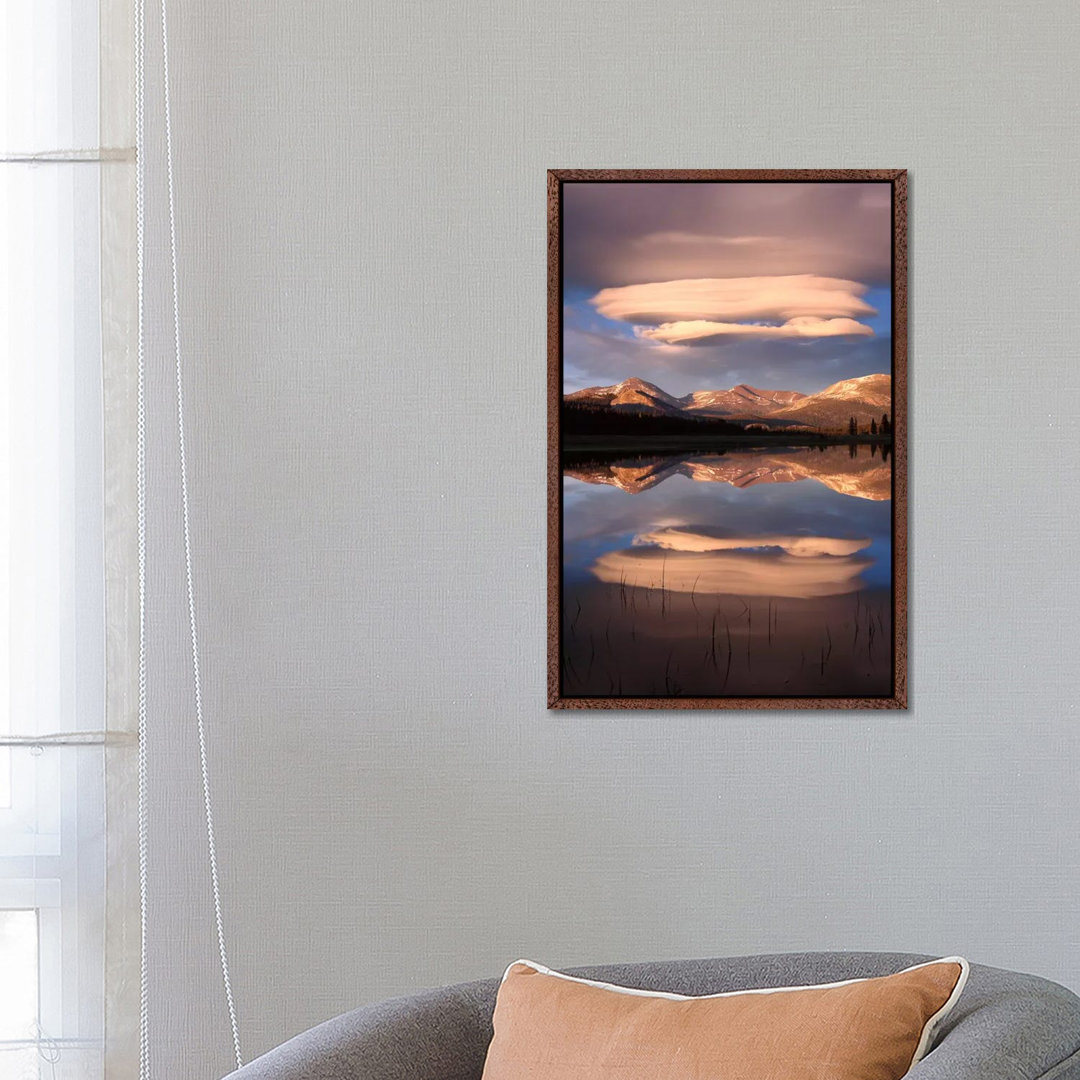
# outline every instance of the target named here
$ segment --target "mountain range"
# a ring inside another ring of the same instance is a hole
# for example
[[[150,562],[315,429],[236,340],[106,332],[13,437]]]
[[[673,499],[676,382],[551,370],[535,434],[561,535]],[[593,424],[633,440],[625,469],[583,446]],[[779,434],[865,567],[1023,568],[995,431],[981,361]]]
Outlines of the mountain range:
[[[892,413],[891,377],[884,373],[837,382],[816,393],[807,395],[796,391],[760,389],[743,383],[726,390],[700,390],[677,398],[643,379],[631,378],[610,386],[590,387],[565,396],[564,401],[603,409],[657,415],[704,419],[713,418],[744,422],[756,422],[768,427],[786,430],[845,430],[851,418],[855,418],[860,430],[866,430],[872,420],[880,422],[883,415]]]

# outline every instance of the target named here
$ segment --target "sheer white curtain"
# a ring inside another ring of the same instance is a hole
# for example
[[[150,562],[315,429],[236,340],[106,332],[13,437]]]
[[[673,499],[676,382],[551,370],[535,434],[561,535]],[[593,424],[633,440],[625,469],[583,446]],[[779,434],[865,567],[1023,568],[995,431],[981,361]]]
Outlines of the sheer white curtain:
[[[114,487],[134,433],[115,441],[108,460],[104,430],[106,406],[123,409],[115,384],[124,367],[127,296],[114,286],[126,279],[123,199],[129,167],[122,144],[103,147],[103,129],[117,126],[102,110],[111,87],[124,85],[112,72],[102,79],[101,50],[123,25],[104,0],[6,0],[1,18],[4,60],[0,179],[0,322],[4,357],[0,421],[0,747],[0,1080],[103,1077],[105,1071],[107,982],[122,983],[131,962],[124,932],[106,947],[106,902],[112,888],[120,912],[129,907],[128,856],[106,844],[106,763],[119,781],[130,768],[125,708],[106,710],[106,649],[127,651],[126,610],[108,612],[107,589],[120,596],[130,572],[123,542],[105,540],[106,479]],[[123,830],[131,799],[114,800],[110,825]],[[103,285],[114,289],[108,308],[102,306]],[[109,694],[121,706],[126,696],[119,686]],[[111,389],[102,375],[112,365]]]

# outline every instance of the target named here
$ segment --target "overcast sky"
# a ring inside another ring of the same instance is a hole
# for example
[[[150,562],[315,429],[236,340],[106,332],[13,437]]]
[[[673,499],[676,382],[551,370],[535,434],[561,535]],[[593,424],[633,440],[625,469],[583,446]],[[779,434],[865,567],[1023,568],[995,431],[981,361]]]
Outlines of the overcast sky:
[[[636,375],[675,395],[748,383],[759,388],[814,392],[842,379],[891,371],[891,235],[890,187],[889,183],[582,183],[563,185],[564,391],[614,383]]]

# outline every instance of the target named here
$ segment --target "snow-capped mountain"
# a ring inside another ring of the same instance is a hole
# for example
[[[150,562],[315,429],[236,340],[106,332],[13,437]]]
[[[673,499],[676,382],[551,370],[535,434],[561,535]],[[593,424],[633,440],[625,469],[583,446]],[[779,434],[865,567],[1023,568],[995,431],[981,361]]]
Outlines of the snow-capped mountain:
[[[683,402],[665,392],[653,384],[638,378],[629,378],[617,384],[609,386],[588,388],[566,396],[565,400],[590,404],[605,405],[609,407],[640,410],[644,409],[666,414],[676,415],[683,411]]]
[[[779,408],[793,404],[807,396],[796,391],[762,390],[746,384],[740,384],[728,390],[695,391],[679,399],[686,411],[705,416],[734,417],[749,415],[763,415]]]
[[[836,383],[819,392],[769,413],[772,420],[786,420],[820,429],[843,427],[853,416],[862,431],[873,421],[880,422],[883,415],[892,413],[891,377],[882,373]]]
[[[880,422],[883,415],[892,413],[891,377],[883,373],[838,382],[810,395],[788,390],[769,390],[741,384],[726,390],[701,390],[676,398],[653,384],[637,378],[631,378],[610,386],[588,388],[565,396],[566,401],[625,410],[703,419],[711,417],[742,421],[762,421],[773,427],[816,430],[843,430],[853,416],[861,430],[868,428],[872,420]]]

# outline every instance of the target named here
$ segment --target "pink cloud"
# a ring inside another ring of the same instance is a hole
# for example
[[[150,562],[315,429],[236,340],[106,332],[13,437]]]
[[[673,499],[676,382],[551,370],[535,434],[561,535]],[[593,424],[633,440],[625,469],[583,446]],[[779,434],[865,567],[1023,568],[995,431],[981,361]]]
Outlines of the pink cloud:
[[[867,325],[848,318],[823,319],[812,316],[801,316],[778,325],[763,325],[743,323],[725,323],[699,320],[664,323],[657,327],[635,327],[635,333],[641,338],[665,344],[678,344],[690,342],[701,342],[728,337],[777,339],[864,336],[873,336],[873,330]]]
[[[637,284],[603,289],[589,301],[600,314],[610,319],[651,326],[683,322],[709,321],[716,324],[761,321],[781,323],[799,319],[848,319],[877,314],[862,298],[868,288],[856,281],[805,274],[799,275],[685,279]]]

